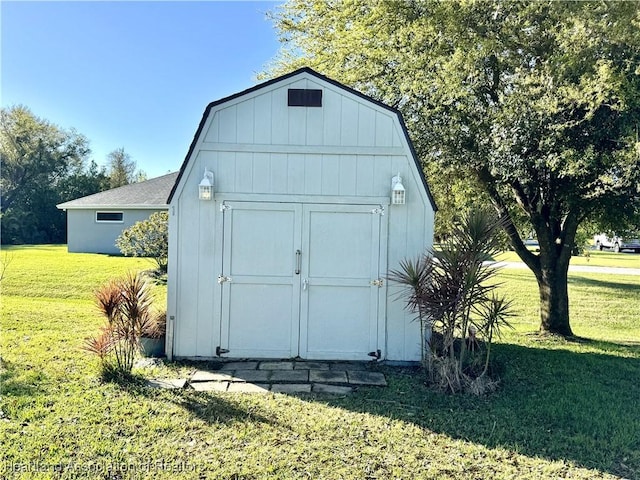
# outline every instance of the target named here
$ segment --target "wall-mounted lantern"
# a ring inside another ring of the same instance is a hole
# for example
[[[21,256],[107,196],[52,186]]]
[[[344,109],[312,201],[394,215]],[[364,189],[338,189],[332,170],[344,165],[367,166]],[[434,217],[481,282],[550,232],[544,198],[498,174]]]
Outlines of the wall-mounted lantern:
[[[213,190],[214,184],[213,173],[209,171],[205,168],[204,176],[202,180],[199,184],[199,199],[201,200],[208,201],[212,199],[213,195]]]
[[[402,183],[402,178],[398,172],[398,175],[393,177],[392,180],[391,203],[394,205],[405,205],[405,195],[406,191]]]

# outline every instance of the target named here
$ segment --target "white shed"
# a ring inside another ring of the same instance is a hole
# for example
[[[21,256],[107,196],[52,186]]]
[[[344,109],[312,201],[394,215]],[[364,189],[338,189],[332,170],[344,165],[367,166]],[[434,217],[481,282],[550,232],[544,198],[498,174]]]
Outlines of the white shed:
[[[388,285],[385,276],[403,258],[416,256],[432,245],[435,206],[399,112],[306,67],[213,103],[207,107],[168,201],[169,205],[169,256],[167,353],[169,357],[192,358],[230,357],[360,360],[375,358],[397,361],[420,360],[420,329],[397,296],[398,286]],[[399,175],[407,197],[404,204],[392,204],[392,178]],[[212,183],[211,196],[201,195],[199,186]]]

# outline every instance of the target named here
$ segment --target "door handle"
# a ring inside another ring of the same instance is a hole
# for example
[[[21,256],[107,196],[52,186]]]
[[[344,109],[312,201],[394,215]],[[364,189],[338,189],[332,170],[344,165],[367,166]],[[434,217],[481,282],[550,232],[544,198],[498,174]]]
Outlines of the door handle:
[[[295,255],[296,253],[296,267],[295,274],[298,275],[300,274],[301,268],[301,250],[299,249],[297,249]]]

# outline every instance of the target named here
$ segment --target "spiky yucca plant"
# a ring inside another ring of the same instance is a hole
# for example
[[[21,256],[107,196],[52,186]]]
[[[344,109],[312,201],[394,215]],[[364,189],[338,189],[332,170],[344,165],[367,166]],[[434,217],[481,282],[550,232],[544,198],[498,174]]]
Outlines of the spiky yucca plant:
[[[467,390],[476,393],[492,388],[495,383],[487,381],[492,341],[503,326],[508,325],[510,302],[496,295],[494,290],[498,285],[491,282],[497,269],[486,261],[498,252],[499,240],[498,233],[502,227],[501,222],[487,210],[476,209],[463,216],[448,239],[440,245],[440,249],[430,249],[416,260],[402,260],[399,269],[390,271],[389,279],[407,287],[403,293],[409,310],[417,314],[423,335],[422,350],[422,360],[430,382],[445,390],[453,392]]]

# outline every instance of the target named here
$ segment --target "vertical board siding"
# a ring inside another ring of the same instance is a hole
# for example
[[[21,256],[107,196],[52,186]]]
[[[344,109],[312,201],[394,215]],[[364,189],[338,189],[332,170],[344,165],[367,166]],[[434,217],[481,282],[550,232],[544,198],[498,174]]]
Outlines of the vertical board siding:
[[[214,337],[214,306],[211,279],[215,278],[214,265],[214,258],[211,254],[215,249],[213,225],[215,225],[215,210],[213,202],[199,202],[199,216],[198,262],[197,279],[198,277],[197,292],[198,318],[203,319],[197,323],[196,355],[204,357],[212,356],[216,353],[213,345]]]
[[[267,93],[255,97],[253,103],[253,108],[255,109],[253,127],[254,143],[259,144],[272,144],[272,103],[272,93]]]
[[[336,196],[340,194],[339,181],[339,156],[335,155],[323,155],[321,167],[322,171],[321,174],[322,190],[321,194]]]
[[[271,92],[271,118],[267,120],[271,127],[271,144],[278,145],[278,144],[283,145],[288,143],[289,129],[289,108],[287,105],[287,89],[277,89]]]
[[[214,172],[216,194],[249,194],[346,197],[358,202],[358,197],[390,197],[391,177],[400,173],[407,192],[407,204],[400,206],[388,205],[383,221],[387,237],[382,243],[387,259],[386,271],[381,271],[379,276],[387,276],[388,270],[396,269],[403,258],[414,258],[430,246],[433,233],[433,211],[424,191],[400,123],[395,114],[318,79],[295,77],[294,81],[283,82],[215,106],[189,160],[172,205],[176,206],[175,232],[171,270],[175,274],[169,277],[171,295],[169,313],[177,315],[173,349],[176,356],[215,356],[215,346],[220,345],[220,320],[222,301],[216,278],[222,270],[222,215],[219,211],[219,202],[200,202],[196,191],[205,167]],[[401,287],[391,284],[385,289],[386,297],[381,303],[385,318],[380,325],[384,330],[386,358],[393,360],[420,360],[419,325],[405,309],[403,300],[396,297]],[[288,88],[319,88],[323,90],[323,107],[287,107]],[[404,149],[402,155],[393,155],[388,152],[328,153],[317,147],[395,147]],[[278,152],[279,146],[306,146],[305,152],[295,153],[285,148]],[[234,144],[240,144],[236,151],[226,151]],[[255,145],[269,145],[263,152]],[[227,144],[218,150],[216,143]],[[241,145],[254,145],[245,149]]]
[[[237,152],[235,158],[235,174],[234,191],[244,193],[253,193],[253,154],[248,152]]]
[[[376,193],[373,189],[374,179],[373,177],[374,173],[374,156],[358,156],[355,158],[356,164],[356,185],[355,194],[359,196],[372,196]]]
[[[324,112],[323,135],[323,139],[324,145],[333,146],[337,146],[341,145],[342,126],[342,102],[343,96],[329,89],[325,89],[323,93],[323,108]]]
[[[237,104],[236,125],[237,132],[236,139],[237,143],[243,143],[250,144],[254,143],[254,130],[255,105],[253,99],[248,100]]]
[[[353,146],[357,145],[358,127],[358,103],[344,96],[343,95],[341,105],[341,112],[340,123],[341,127],[340,134],[340,146]]]
[[[288,157],[286,154],[271,154],[271,170],[270,174],[271,184],[271,193],[284,193],[288,191],[289,178],[287,173]]]
[[[339,195],[350,196],[348,195],[353,195],[356,190],[357,182],[356,178],[357,166],[356,162],[353,161],[354,157],[347,155],[339,155],[339,171],[338,175],[339,189]]]
[[[305,186],[305,164],[303,155],[292,154],[287,156],[287,170],[286,174],[288,178],[288,188],[286,193],[291,194],[303,194]]]
[[[266,193],[268,194],[275,193],[271,186],[271,155],[266,153],[253,153],[253,193]]]
[[[393,134],[394,124],[390,115],[379,112],[375,112],[375,138],[374,140],[375,146],[393,146]]]
[[[308,154],[304,156],[304,170],[305,178],[304,193],[310,195],[318,195],[322,193],[322,167],[323,155]]]
[[[236,143],[237,139],[237,107],[233,105],[219,111],[218,141],[224,143]]]
[[[357,146],[371,146],[375,145],[375,136],[376,132],[375,127],[375,110],[360,103],[358,105],[357,134]]]

